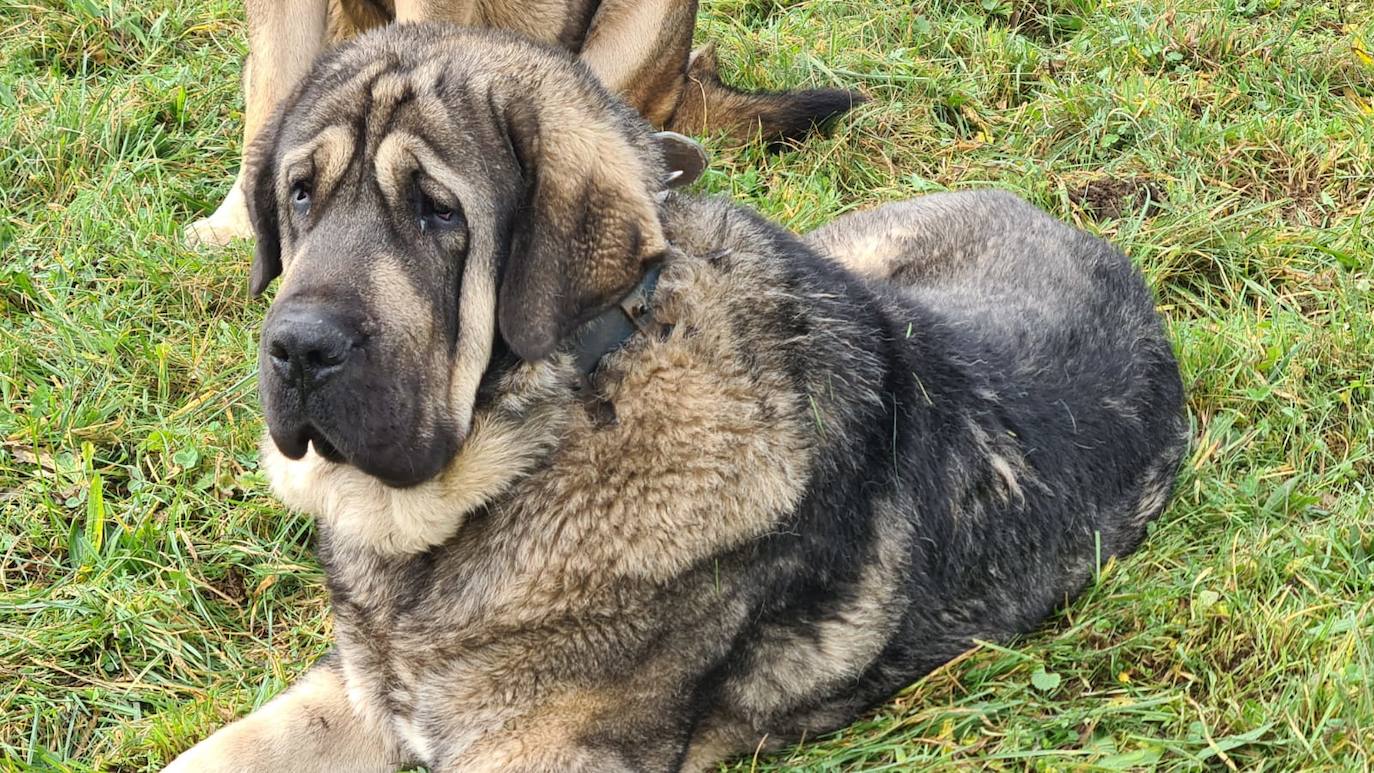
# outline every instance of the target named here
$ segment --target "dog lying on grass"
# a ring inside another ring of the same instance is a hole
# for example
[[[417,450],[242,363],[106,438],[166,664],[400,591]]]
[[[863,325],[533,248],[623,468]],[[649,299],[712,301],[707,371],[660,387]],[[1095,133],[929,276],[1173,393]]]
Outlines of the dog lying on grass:
[[[699,771],[723,759],[838,729],[973,644],[1031,630],[1086,583],[1103,560],[1132,551],[1166,503],[1187,441],[1179,371],[1146,286],[1124,255],[1003,192],[940,194],[844,217],[803,239],[737,205],[668,190],[701,170],[689,140],[652,130],[570,55],[497,32],[404,25],[367,34],[325,56],[295,99],[266,128],[250,154],[249,203],[257,238],[252,290],[283,280],[261,332],[261,393],[269,434],[262,457],[272,487],[287,505],[316,515],[338,646],[284,694],[181,755],[172,770],[389,770],[417,762],[439,771]]]

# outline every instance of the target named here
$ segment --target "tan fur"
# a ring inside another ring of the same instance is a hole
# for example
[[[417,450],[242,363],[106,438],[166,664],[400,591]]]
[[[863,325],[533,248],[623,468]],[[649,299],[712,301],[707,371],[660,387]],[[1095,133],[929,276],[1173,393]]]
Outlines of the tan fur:
[[[653,124],[667,127],[678,106],[686,79],[683,65],[690,55],[691,35],[680,35],[677,30],[692,25],[696,2],[684,3],[679,0],[604,0],[598,9],[584,45],[582,58],[609,88],[624,95]],[[679,63],[676,67],[657,66],[661,60]]]
[[[466,431],[472,421],[471,408],[481,376],[491,356],[491,345],[496,329],[494,265],[473,260],[465,269],[460,309],[460,325],[473,333],[461,340],[451,382],[449,406],[460,429]],[[401,198],[400,187],[415,169],[422,168],[468,204],[477,208],[490,207],[482,191],[471,185],[445,162],[439,152],[414,136],[397,131],[382,139],[378,145],[374,169],[379,185],[394,202]],[[492,255],[497,235],[480,222],[470,230],[470,249],[473,255]]]
[[[917,235],[901,231],[891,232],[874,232],[863,230],[850,230],[845,232],[846,240],[819,238],[812,237],[813,243],[858,275],[878,279],[887,279],[902,258],[901,238]]]
[[[328,197],[337,186],[355,142],[352,133],[342,126],[335,126],[322,131],[314,141],[295,150],[284,160],[281,180],[285,190],[289,191],[293,180],[308,176],[314,179],[315,189],[312,194],[323,199]],[[283,284],[290,282],[290,264],[286,263]],[[287,252],[291,252],[290,234],[284,234]]]
[[[478,17],[482,3],[477,0],[395,0],[395,14],[397,22],[413,22],[431,20],[441,20],[466,25],[472,25]]]
[[[531,416],[523,413],[519,422],[497,412],[477,417],[465,442],[465,449],[439,478],[409,489],[393,489],[349,466],[330,463],[312,452],[300,461],[286,460],[266,438],[262,445],[263,465],[274,491],[289,507],[321,517],[347,545],[367,549],[383,556],[411,554],[446,541],[459,531],[466,515],[506,491],[512,481],[524,475],[557,438],[564,418],[547,410]],[[532,394],[541,390],[539,384],[530,384]],[[530,382],[538,381],[538,375],[530,374]]]
[[[274,107],[287,96],[307,71],[323,47],[326,37],[329,2],[322,0],[246,0],[249,32],[253,53],[245,63],[243,85],[245,96],[244,147],[249,147]],[[187,244],[221,244],[251,234],[244,198],[246,165],[241,167],[228,196],[213,214],[189,225],[184,233]]]
[[[378,255],[365,278],[371,288],[370,295],[382,299],[394,310],[376,325],[380,327],[390,327],[409,339],[413,347],[429,347],[443,345],[432,315],[426,314],[424,298],[411,277],[406,274],[399,258],[391,255]]]
[[[670,262],[661,281],[660,318],[677,325],[666,341],[649,344],[621,367],[619,358],[606,364],[606,398],[615,403],[618,422],[610,428],[592,429],[584,415],[574,415],[553,469],[530,477],[520,488],[517,538],[533,562],[562,554],[554,563],[577,573],[604,573],[668,579],[705,555],[759,535],[796,504],[806,473],[807,432],[794,421],[772,422],[767,415],[805,416],[783,382],[757,384],[723,332],[732,287],[699,261]],[[694,365],[703,361],[717,364],[710,372]],[[666,404],[674,405],[671,420],[663,412]]]
[[[348,699],[341,675],[327,664],[312,670],[289,689],[246,717],[224,728],[180,757],[165,769],[166,773],[229,773],[248,770],[273,770],[280,760],[292,759],[291,770],[302,773],[383,772],[397,770],[406,759],[398,747],[386,738],[377,725],[362,721]]]

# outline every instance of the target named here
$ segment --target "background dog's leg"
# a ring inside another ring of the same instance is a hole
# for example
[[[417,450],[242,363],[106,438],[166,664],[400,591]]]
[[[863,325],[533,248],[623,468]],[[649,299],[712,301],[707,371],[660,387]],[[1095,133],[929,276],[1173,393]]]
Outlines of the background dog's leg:
[[[581,57],[608,88],[620,94],[655,126],[664,127],[675,112],[685,83],[697,8],[697,0],[604,0],[594,16],[581,52]]]
[[[213,773],[217,771],[278,771],[333,773],[337,771],[393,771],[405,764],[399,751],[384,737],[360,721],[352,709],[335,661],[327,660],[317,665],[285,692],[251,714],[223,728],[177,757],[165,773]]]
[[[476,24],[477,4],[475,0],[395,0],[396,22],[447,21],[470,26]]]
[[[244,66],[245,120],[243,149],[247,149],[278,102],[287,96],[307,71],[325,43],[329,0],[246,0],[246,12],[249,28],[250,55]],[[187,244],[224,244],[235,238],[252,236],[243,189],[243,171],[242,166],[229,194],[213,214],[188,226],[184,234]]]

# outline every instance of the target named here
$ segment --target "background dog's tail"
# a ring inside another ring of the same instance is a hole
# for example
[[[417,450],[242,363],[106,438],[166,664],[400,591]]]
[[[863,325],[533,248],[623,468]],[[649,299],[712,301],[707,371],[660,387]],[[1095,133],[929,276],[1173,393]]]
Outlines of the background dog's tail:
[[[692,53],[682,97],[667,128],[684,134],[695,135],[723,133],[736,141],[748,141],[758,137],[771,144],[799,138],[814,129],[822,127],[868,99],[860,93],[840,89],[811,89],[782,92],[745,92],[726,85],[719,78],[714,43]]]

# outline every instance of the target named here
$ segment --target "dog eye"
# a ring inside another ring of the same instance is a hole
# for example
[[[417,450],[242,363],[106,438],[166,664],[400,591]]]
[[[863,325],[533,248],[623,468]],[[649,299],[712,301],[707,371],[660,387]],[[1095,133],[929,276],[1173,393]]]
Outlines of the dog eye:
[[[432,198],[422,192],[419,198],[419,226],[422,231],[427,231],[431,229],[450,230],[462,224],[462,215],[460,210],[455,206],[437,202]]]
[[[311,201],[311,191],[308,182],[304,181],[298,181],[291,186],[291,202],[297,209],[303,211],[308,209]]]

